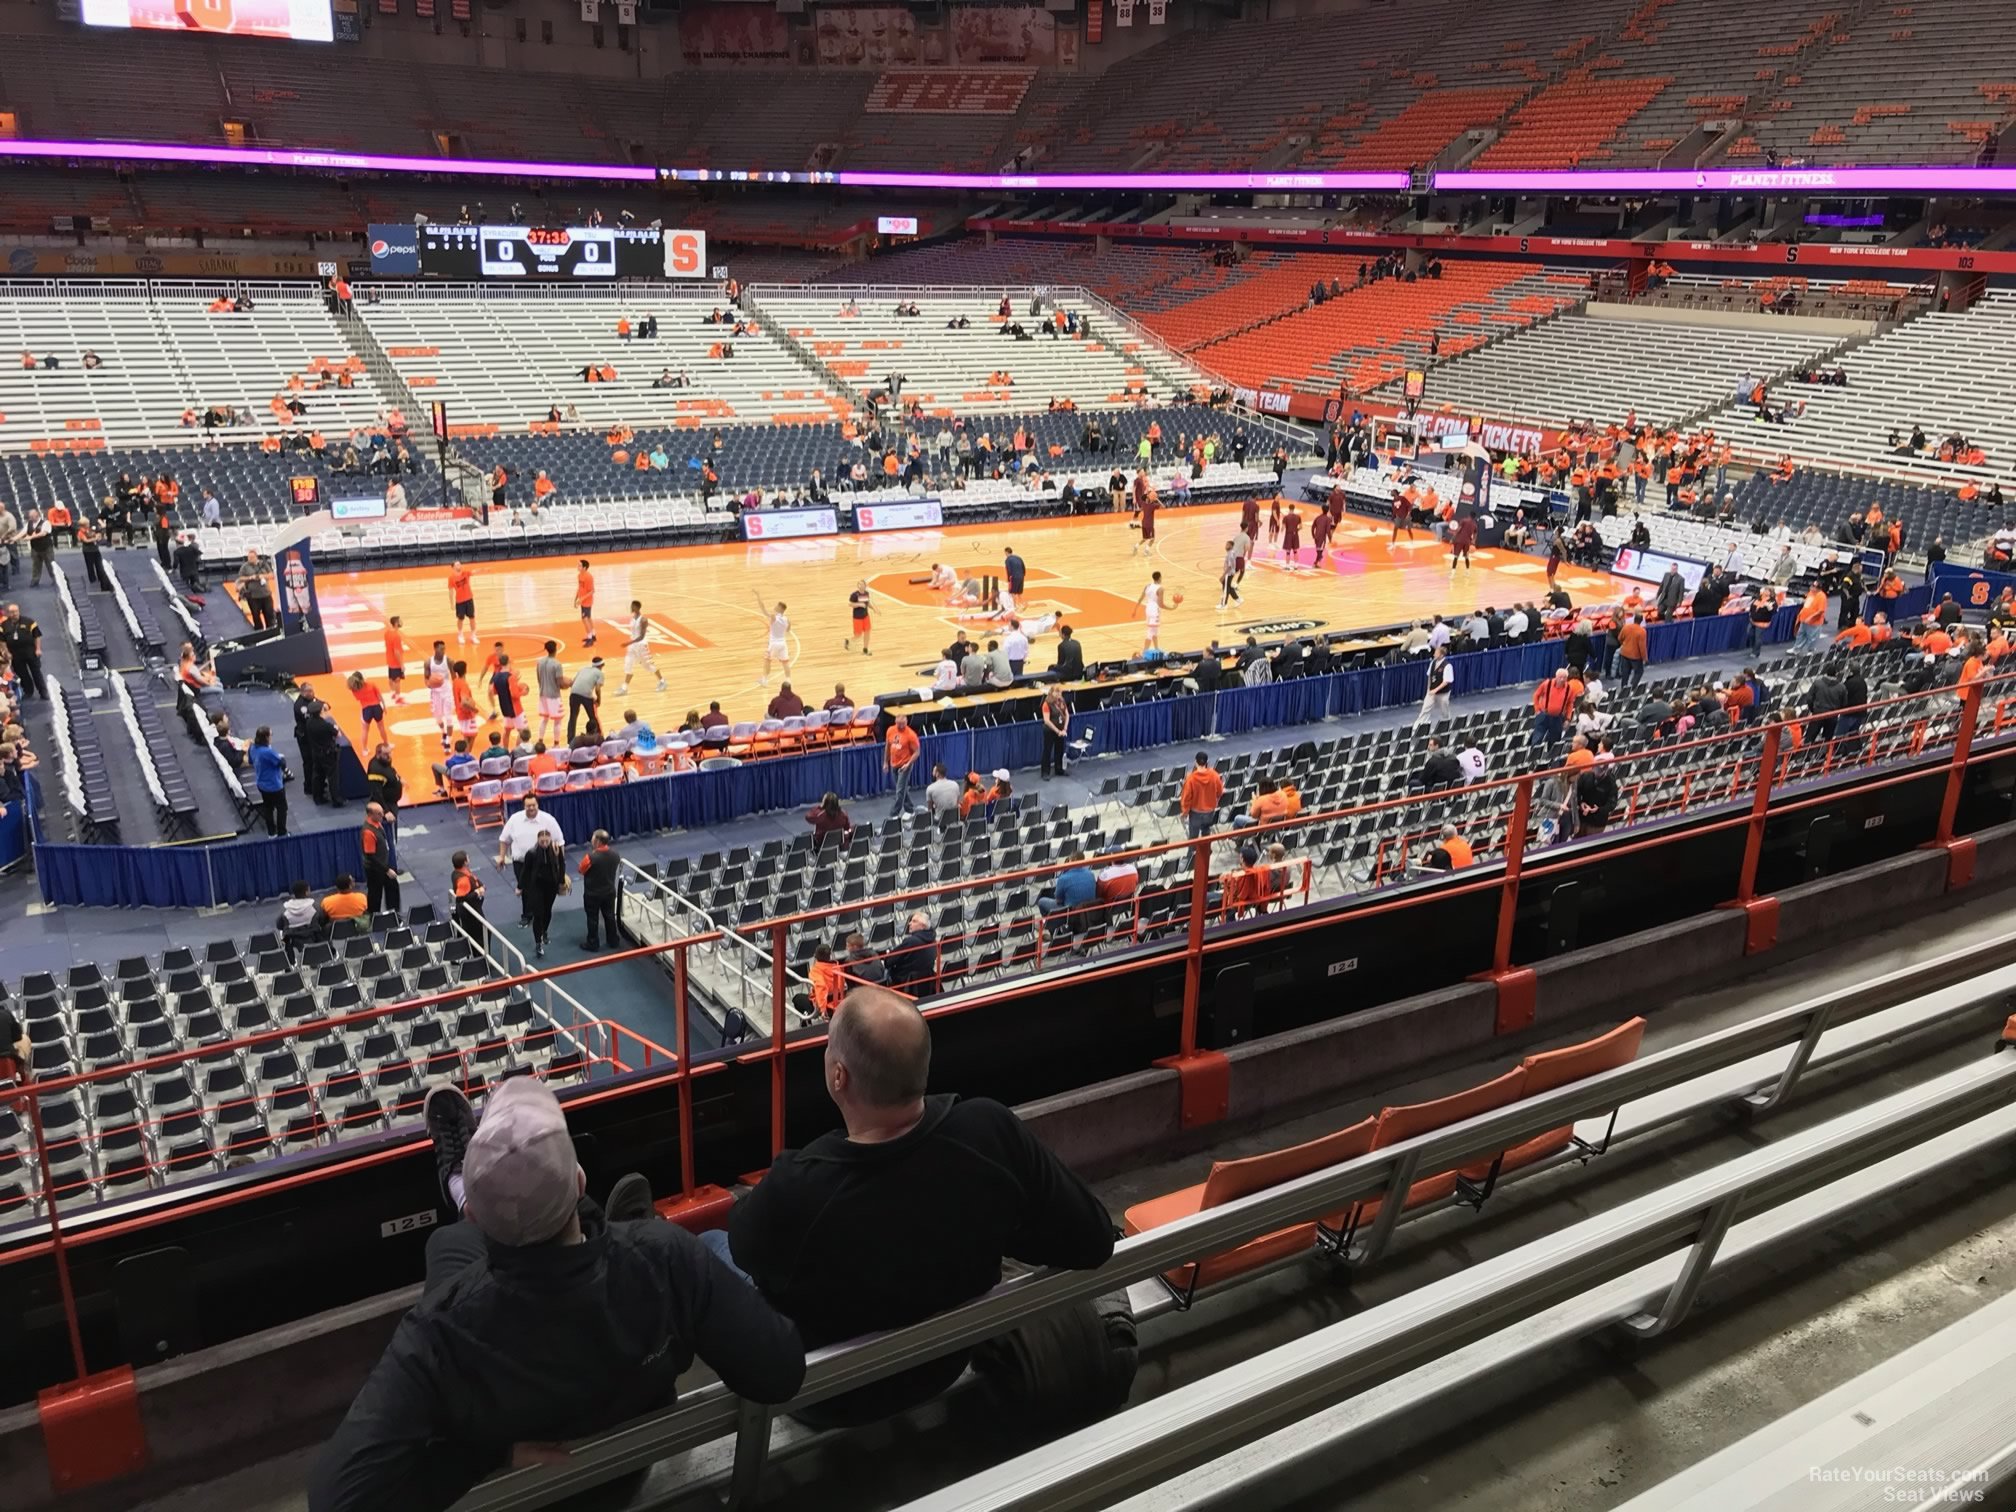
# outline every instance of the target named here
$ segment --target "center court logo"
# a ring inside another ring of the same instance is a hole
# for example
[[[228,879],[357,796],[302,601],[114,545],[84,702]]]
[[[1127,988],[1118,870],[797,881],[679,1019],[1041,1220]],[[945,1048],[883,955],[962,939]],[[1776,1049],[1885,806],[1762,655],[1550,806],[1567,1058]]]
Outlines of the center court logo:
[[[1327,624],[1326,620],[1295,618],[1266,620],[1244,624],[1234,627],[1238,631],[1260,636],[1287,635],[1324,628]]]

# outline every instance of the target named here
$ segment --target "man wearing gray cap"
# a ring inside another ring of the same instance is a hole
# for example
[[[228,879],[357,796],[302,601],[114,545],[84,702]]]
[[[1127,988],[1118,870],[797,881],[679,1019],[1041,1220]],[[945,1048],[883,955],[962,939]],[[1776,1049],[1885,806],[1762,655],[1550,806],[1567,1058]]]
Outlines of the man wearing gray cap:
[[[611,1195],[609,1216],[588,1200],[563,1111],[550,1090],[535,1078],[514,1076],[493,1091],[479,1120],[459,1090],[438,1085],[427,1096],[426,1118],[445,1195],[462,1220],[436,1230],[427,1246],[425,1288],[314,1467],[309,1488],[309,1512],[427,1512],[447,1508],[494,1471],[565,1457],[559,1443],[599,1432],[675,1401],[677,1377],[699,1357],[739,1396],[764,1404],[788,1401],[801,1384],[805,1362],[796,1329],[680,1226],[657,1219],[643,1176],[625,1176]]]

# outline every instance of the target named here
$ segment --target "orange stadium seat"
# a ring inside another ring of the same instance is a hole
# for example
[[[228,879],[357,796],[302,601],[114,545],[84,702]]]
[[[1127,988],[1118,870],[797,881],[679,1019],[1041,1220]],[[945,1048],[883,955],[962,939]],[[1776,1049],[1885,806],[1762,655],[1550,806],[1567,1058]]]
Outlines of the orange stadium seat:
[[[1203,1211],[1305,1176],[1370,1151],[1378,1121],[1368,1118],[1344,1130],[1293,1147],[1239,1160],[1214,1162],[1204,1182],[1131,1206],[1123,1216],[1127,1236],[1142,1234]],[[1293,1224],[1197,1262],[1165,1272],[1163,1280],[1186,1307],[1198,1289],[1245,1274],[1311,1248],[1318,1234],[1314,1220]]]

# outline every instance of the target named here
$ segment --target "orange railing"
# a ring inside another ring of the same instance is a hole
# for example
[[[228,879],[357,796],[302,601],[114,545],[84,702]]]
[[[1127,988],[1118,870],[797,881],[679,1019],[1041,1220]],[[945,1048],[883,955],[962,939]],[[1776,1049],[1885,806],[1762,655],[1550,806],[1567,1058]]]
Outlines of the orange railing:
[[[1568,768],[1550,768],[1436,793],[1409,794],[1209,835],[1099,854],[1095,866],[1131,863],[1145,876],[1158,857],[1173,880],[1088,906],[1105,911],[1111,941],[1154,944],[1159,933],[1185,961],[1178,1055],[1198,1058],[1200,1001],[1206,958],[1334,925],[1341,912],[1365,919],[1464,894],[1498,893],[1491,974],[1511,972],[1514,925],[1522,884],[1575,867],[1577,855],[1536,857],[1534,816]],[[1843,790],[1801,795],[1796,785],[1896,760],[1910,763],[1846,790],[1865,793],[1924,778],[1926,754],[1951,747],[1933,844],[1951,843],[1966,769],[2007,751],[1976,752],[1976,734],[1995,740],[2016,728],[2016,675],[1882,700],[1835,716],[1860,716],[1854,732],[1797,741],[1782,719],[1662,744],[1616,758],[1619,797],[1614,826],[1714,806],[1730,812],[1687,827],[1604,847],[1604,858],[1654,851],[1683,837],[1743,827],[1747,838],[1731,896],[1744,905],[1754,900],[1767,821],[1840,800]],[[422,1133],[228,1191],[202,1194],[133,1215],[111,1213],[65,1236],[41,1116],[41,1099],[234,1051],[249,1051],[632,960],[670,955],[677,1041],[671,1051],[614,1024],[609,1069],[624,1078],[590,1082],[569,1095],[569,1106],[583,1106],[634,1093],[640,1077],[677,1087],[681,1191],[688,1200],[696,1193],[692,1082],[729,1064],[724,1058],[694,1065],[688,1034],[689,950],[727,938],[717,930],[450,989],[349,1014],[0,1091],[23,1109],[41,1178],[48,1235],[0,1252],[0,1266],[49,1255],[56,1270],[79,1381],[87,1372],[66,1250],[410,1156],[425,1142]],[[1376,865],[1356,901],[1316,896],[1317,862],[1307,853],[1291,856],[1274,889],[1226,898],[1213,850],[1232,841],[1292,844],[1314,826],[1370,817],[1397,824],[1392,866]],[[789,1031],[787,959],[791,933],[862,910],[857,900],[762,921],[737,932],[768,939],[772,974],[770,1039],[733,1048],[735,1061],[768,1062],[772,1151],[786,1147],[786,1057],[824,1046],[820,1025]],[[1485,798],[1468,823],[1502,831],[1470,873],[1445,875],[1440,886],[1374,898],[1382,887],[1426,878],[1408,851],[1436,828],[1419,810],[1459,799]],[[1069,859],[883,895],[866,903],[893,909],[1058,875],[1086,862]],[[1034,976],[960,989],[922,1009],[929,1018],[1039,995],[1055,985]],[[1026,949],[1002,950],[1001,967],[1054,964],[1050,926],[1069,912],[1035,922]],[[1112,979],[1141,969],[1138,954],[1085,958],[1072,972],[1073,985]],[[1666,810],[1634,795],[1677,781],[1680,799]],[[934,945],[934,967],[942,970],[946,953],[982,937],[978,928]],[[1649,767],[1688,755],[1688,772],[1664,778]]]

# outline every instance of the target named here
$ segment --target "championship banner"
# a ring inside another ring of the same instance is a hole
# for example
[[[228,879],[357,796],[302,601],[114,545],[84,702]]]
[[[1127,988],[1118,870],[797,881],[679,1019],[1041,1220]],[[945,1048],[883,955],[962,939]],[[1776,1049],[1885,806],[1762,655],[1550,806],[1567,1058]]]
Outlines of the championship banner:
[[[318,628],[320,623],[319,608],[311,549],[308,541],[302,538],[282,548],[275,564],[282,632],[289,635]]]
[[[690,64],[706,67],[775,67],[788,65],[794,61],[789,19],[767,6],[743,3],[704,3],[684,5],[679,12],[678,21],[681,55]]]
[[[1103,38],[1104,0],[1087,0],[1084,37],[1087,45],[1097,45]]]

